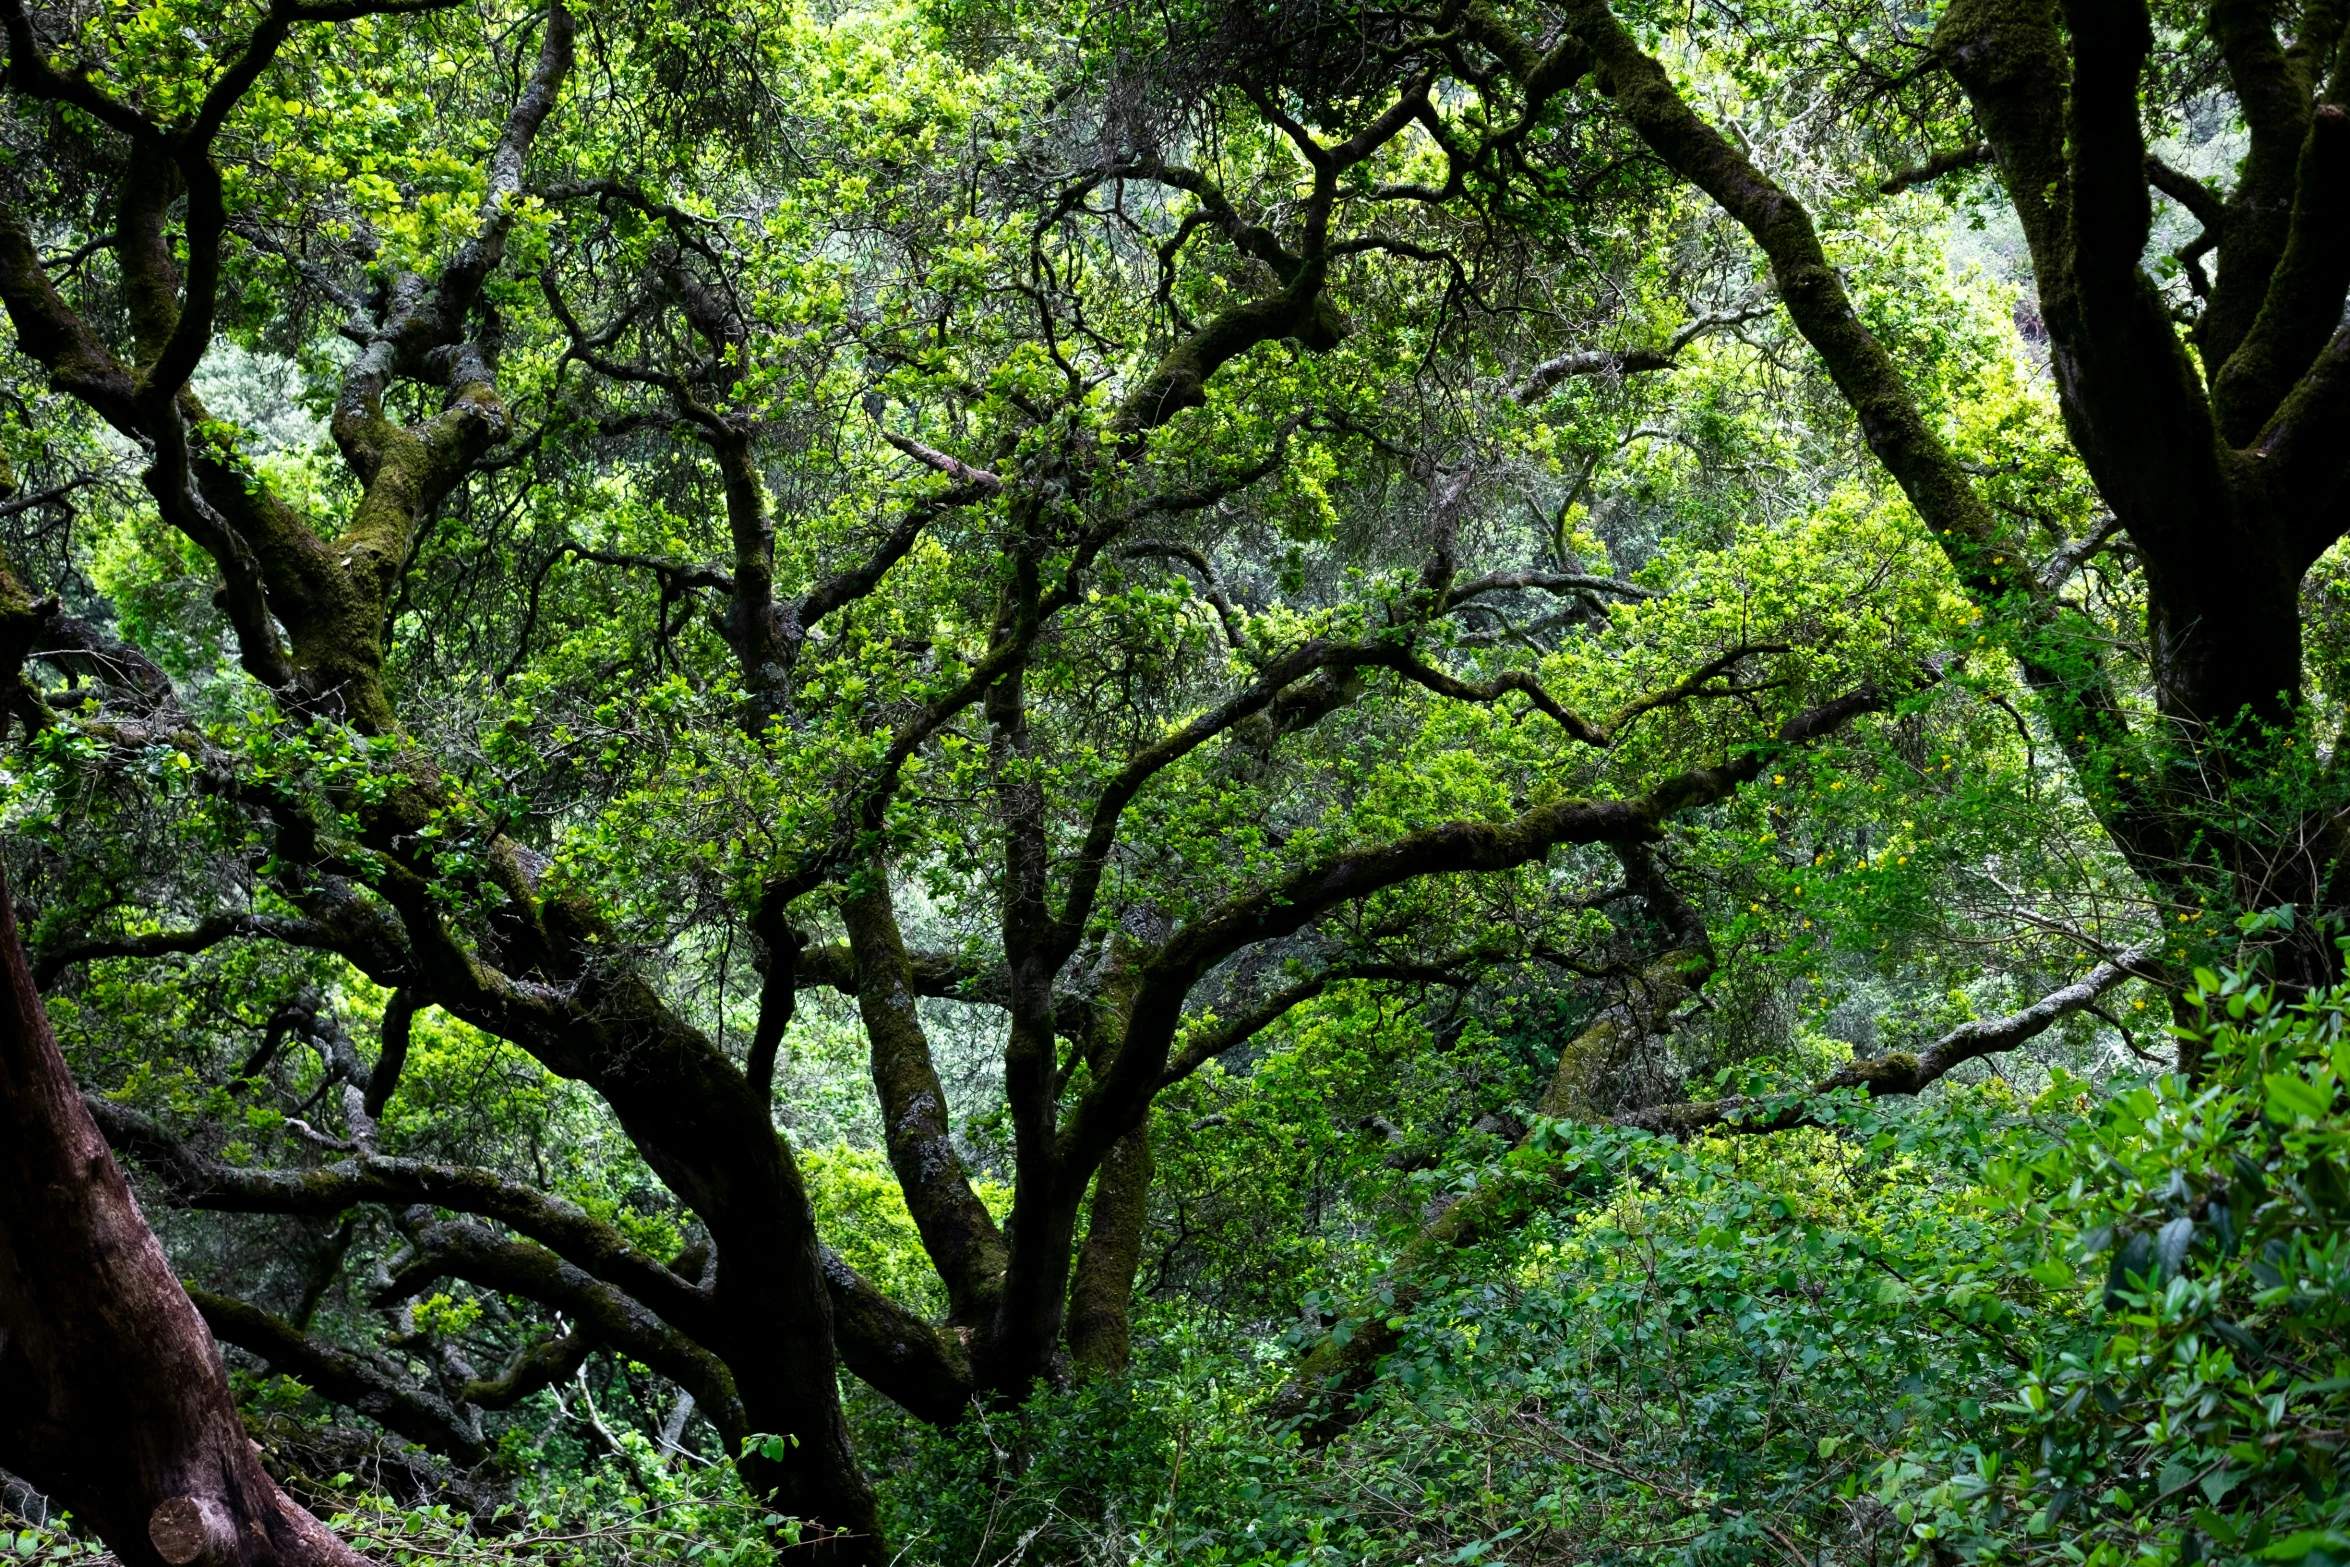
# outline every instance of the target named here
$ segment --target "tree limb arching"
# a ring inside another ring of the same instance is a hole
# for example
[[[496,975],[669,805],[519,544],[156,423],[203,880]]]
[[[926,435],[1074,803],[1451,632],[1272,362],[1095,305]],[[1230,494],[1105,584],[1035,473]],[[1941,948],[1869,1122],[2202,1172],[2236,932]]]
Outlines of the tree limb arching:
[[[1675,331],[1662,346],[1622,350],[1581,350],[1539,363],[1512,394],[1520,404],[1534,404],[1563,380],[1583,376],[1624,376],[1672,370],[1682,352],[1699,339],[1769,315],[1775,306],[1747,305],[1725,310],[1705,313]]]
[[[87,937],[44,946],[34,955],[35,982],[46,991],[67,968],[87,962],[197,954],[231,939],[256,939],[321,950],[332,949],[332,932],[317,922],[297,917],[244,913],[224,913],[208,916],[189,929],[107,937]]]
[[[403,1386],[369,1361],[318,1340],[256,1306],[205,1290],[190,1288],[190,1297],[216,1338],[259,1357],[272,1373],[294,1377],[323,1397],[357,1411],[401,1437],[471,1468],[492,1456],[477,1423],[428,1390]]]
[[[314,1169],[284,1170],[232,1165],[206,1157],[142,1112],[94,1095],[89,1107],[113,1145],[136,1156],[162,1179],[175,1205],[216,1211],[333,1217],[365,1202],[398,1209],[420,1203],[494,1219],[553,1250],[588,1275],[619,1288],[678,1328],[698,1337],[710,1333],[710,1302],[706,1291],[632,1245],[617,1229],[576,1206],[480,1169],[366,1153]]]
[[[597,1340],[639,1361],[692,1392],[733,1453],[741,1451],[742,1438],[751,1433],[734,1376],[725,1360],[682,1332],[672,1328],[636,1300],[535,1244],[507,1239],[472,1219],[431,1220],[416,1228],[411,1248],[395,1261],[389,1282],[375,1292],[374,1304],[391,1305],[413,1298],[444,1278],[457,1278],[491,1290],[518,1295],[555,1307],[593,1333]]]
[[[1171,1087],[1216,1058],[1242,1046],[1290,1012],[1324,994],[1331,986],[1348,981],[1372,981],[1416,985],[1441,985],[1461,989],[1472,983],[1465,972],[1480,959],[1476,952],[1463,952],[1428,962],[1400,962],[1368,957],[1342,959],[1311,975],[1274,990],[1231,1019],[1186,1034],[1184,1046],[1170,1058],[1160,1086]]]
[[[1621,800],[1564,799],[1538,806],[1507,822],[1450,822],[1387,843],[1339,853],[1256,892],[1227,902],[1180,929],[1143,968],[1132,1022],[1116,1054],[1060,1133],[1064,1159],[1078,1167],[1136,1124],[1166,1070],[1184,999],[1201,975],[1245,946],[1294,933],[1331,908],[1420,877],[1505,869],[1541,858],[1566,843],[1640,844],[1653,841],[1674,815],[1721,800],[1766,769],[1768,757],[1818,739],[1887,704],[1888,694],[1872,683],[1796,714],[1780,726],[1769,745],[1756,746],[1716,767],[1694,768],[1666,778],[1644,795]]]
[[[1960,1024],[1916,1053],[1895,1052],[1856,1061],[1814,1084],[1806,1098],[1857,1088],[1871,1098],[1916,1095],[1963,1063],[2016,1049],[2066,1017],[2086,1009],[2124,981],[2159,977],[2151,965],[2161,944],[2151,943],[2115,954],[2072,983],[2055,989],[2024,1008],[1997,1018]],[[1616,1117],[1617,1124],[1676,1137],[1687,1137],[1708,1131],[1769,1132],[1813,1123],[1801,1104],[1773,1110],[1765,1101],[1743,1098],[1696,1104],[1661,1106]]]
[[[1987,142],[1977,141],[1935,152],[1918,164],[1898,170],[1880,183],[1878,189],[1881,194],[1889,196],[1897,195],[1918,186],[1932,183],[1950,174],[1977,167],[1991,159],[1993,151]]]
[[[572,1204],[480,1169],[368,1154],[305,1171],[233,1166],[206,1157],[140,1112],[93,1095],[87,1106],[115,1147],[134,1154],[164,1182],[173,1203],[206,1210],[330,1217],[367,1202],[398,1210],[419,1204],[497,1220],[544,1246],[564,1266],[614,1292],[596,1298],[622,1321],[636,1321],[631,1304],[693,1343],[708,1346],[725,1342],[711,1292],[639,1250],[618,1231]],[[843,1365],[921,1418],[949,1423],[959,1418],[970,1396],[971,1373],[959,1343],[901,1306],[828,1251],[823,1270],[833,1295]],[[576,1306],[586,1286],[519,1252],[493,1250],[486,1231],[446,1232],[472,1245],[467,1257],[497,1257],[520,1293],[556,1306]],[[534,1288],[554,1279],[555,1299]]]

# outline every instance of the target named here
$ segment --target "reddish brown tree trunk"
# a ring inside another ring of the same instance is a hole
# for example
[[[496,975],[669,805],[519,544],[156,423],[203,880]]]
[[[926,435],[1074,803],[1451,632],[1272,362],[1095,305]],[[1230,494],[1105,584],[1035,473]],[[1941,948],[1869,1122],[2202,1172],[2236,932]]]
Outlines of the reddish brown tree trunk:
[[[56,1498],[131,1567],[357,1567],[364,1562],[268,1477],[237,1413],[215,1343],[187,1297],[80,1097],[48,1025],[19,937],[4,878],[0,878],[0,1170],[0,1462]]]

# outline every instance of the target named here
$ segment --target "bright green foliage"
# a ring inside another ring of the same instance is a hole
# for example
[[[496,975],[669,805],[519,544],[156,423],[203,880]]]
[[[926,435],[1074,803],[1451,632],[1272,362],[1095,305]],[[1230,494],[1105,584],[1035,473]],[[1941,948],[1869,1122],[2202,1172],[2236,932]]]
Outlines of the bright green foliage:
[[[978,977],[925,997],[953,1157],[1000,1224],[1021,1188],[1000,1008],[1009,816],[1033,789],[1057,897],[1104,785],[1138,754],[1312,641],[1406,648],[1472,694],[1371,665],[1311,726],[1236,725],[1153,774],[1130,804],[1063,978],[1048,1098],[1066,1117],[1098,1085],[1073,1039],[1117,929],[1180,930],[1303,869],[1433,829],[1496,827],[1561,800],[1630,801],[1664,779],[1764,756],[1761,774],[1656,824],[1654,859],[1709,946],[1707,979],[1608,1061],[1584,1125],[1538,1115],[1564,1051],[1632,1006],[1667,941],[1658,906],[1605,843],[1576,844],[1487,875],[1429,875],[1333,905],[1298,934],[1217,966],[1186,1000],[1177,1052],[1280,986],[1376,958],[1389,972],[1339,979],[1170,1086],[1147,1109],[1155,1173],[1134,1285],[1134,1365],[981,1397],[962,1425],[934,1431],[843,1374],[858,1449],[907,1563],[2350,1562],[2350,990],[2286,1001],[2262,966],[2335,932],[2305,911],[2239,896],[2245,847],[2340,827],[2350,559],[2337,545],[2302,591],[2307,697],[2291,718],[2171,743],[2155,716],[2144,562],[2126,542],[2083,554],[2047,590],[1981,586],[1981,573],[2036,574],[2108,521],[2060,403],[2016,218],[1988,173],[1885,196],[1881,176],[1981,131],[1923,43],[1941,13],[1763,0],[1616,9],[1694,102],[1809,208],[1858,317],[2004,532],[1960,540],[1907,500],[1747,232],[1673,176],[1582,74],[1527,122],[1527,141],[1462,173],[1416,120],[1365,164],[1337,203],[1326,304],[1346,330],[1256,341],[1207,380],[1198,405],[1131,439],[1122,402],[1199,325],[1279,280],[1198,191],[1119,165],[1146,143],[1291,240],[1311,183],[1269,107],[1340,134],[1386,105],[1402,36],[1331,8],[769,1],[574,6],[580,59],[533,150],[505,260],[466,327],[493,344],[506,422],[474,469],[418,518],[382,617],[384,697],[396,723],[369,728],[260,685],[240,663],[216,561],[162,520],[143,460],[22,352],[0,347],[0,471],[71,498],[0,512],[7,569],[170,677],[169,721],[107,705],[100,673],[31,665],[53,723],[10,727],[0,776],[8,867],[74,1069],[92,1090],[234,1169],[315,1170],[355,1151],[324,1020],[376,1061],[395,995],[318,933],[172,944],[219,911],[297,922],[326,878],[381,912],[403,854],[453,952],[496,955],[512,897],[502,855],[547,903],[593,910],[595,960],[745,1067],[769,998],[762,897],[811,864],[789,918],[814,950],[842,943],[843,900],[885,878],[911,946]],[[486,152],[529,64],[544,9],[519,0],[303,25],[221,127],[230,227],[195,443],[331,539],[363,488],[327,423],[352,360],[344,314],[402,270],[445,267],[479,223]],[[608,1344],[582,1370],[480,1416],[492,1458],[450,1485],[339,1456],[389,1439],[244,1350],[231,1355],[240,1396],[280,1465],[385,1561],[791,1561],[679,1386]],[[548,1303],[461,1278],[382,1304],[428,1216],[381,1203],[281,1222],[149,1203],[177,1265],[335,1349],[449,1400],[576,1325]],[[709,1228],[629,1135],[628,1109],[514,1042],[425,1004],[374,1152],[469,1167],[570,1204],[697,1283]],[[876,1112],[869,1042],[856,997],[804,985],[782,1033],[771,1099],[833,1262],[934,1326],[949,1309]],[[61,294],[109,332],[126,314],[109,143],[78,110],[8,101],[0,199],[27,212]],[[713,432],[648,377],[684,374],[747,451],[781,602],[869,560],[919,509],[921,534],[796,648],[787,697],[760,733],[726,632],[740,569]],[[185,118],[264,15],[251,0],[42,7],[55,56],[148,116]],[[1915,1056],[2132,948],[2138,977],[2071,1008],[2025,1050],[1951,1071],[1921,1103],[1806,1095],[1870,1059]],[[961,705],[904,756],[868,819],[854,810],[900,727],[967,683],[1001,635],[1023,574],[1077,584],[1022,665],[1025,741]],[[2163,14],[2143,109],[2198,170],[2234,162],[2241,135],[2201,16]],[[1265,1414],[1306,1350],[1391,1323],[1363,1420],[1328,1446]],[[1627,1130],[1617,1111],[1746,1094],[1803,1125],[1686,1143]],[[1516,114],[1510,77],[1447,75],[1431,110],[1450,136],[1487,135]],[[2064,724],[2039,658],[2068,679],[2110,666],[2135,740]],[[2111,831],[2116,803],[2158,782],[2177,822],[2176,865],[2133,859]],[[1499,1219],[1398,1293],[1398,1264],[1461,1201]],[[677,278],[722,290],[742,343],[723,352],[679,322]],[[1433,555],[1456,587],[1484,572],[1588,578],[1580,590],[1515,586],[1430,609]],[[1800,745],[1781,726],[1856,691],[1872,711]],[[429,802],[390,842],[369,813],[413,787]],[[2195,310],[2182,261],[2151,261],[2167,308]],[[1547,49],[1565,13],[1491,8]],[[995,490],[950,482],[929,447],[1002,476]],[[1545,713],[1627,713],[1603,745]],[[0,1536],[21,1558],[79,1549],[62,1534]],[[1522,392],[1537,365],[1617,356]],[[403,383],[403,420],[438,409],[437,389]]]
[[[2042,1106],[2067,1113],[2049,1138],[1993,1162],[1986,1193],[1990,1214],[2017,1232],[2010,1267],[2087,1307],[2069,1322],[2063,1315],[2005,1325],[2031,1366],[1960,1474],[1908,1501],[1921,1537],[1941,1540],[1967,1560],[2138,1563],[2350,1560],[2350,1476],[2343,1470],[2350,1395],[2350,1057],[2345,1028],[2350,992],[2334,990],[2289,1003],[2251,975],[2201,972],[2191,1000],[2209,1077],[2195,1085],[2171,1076],[2105,1099],[2081,1083],[2059,1079]],[[1886,1474],[1889,1495],[1917,1471]]]
[[[1521,1168],[1567,1171],[1580,1209],[1460,1263],[1448,1289],[1415,1312],[1376,1413],[1342,1447],[1311,1455],[1258,1434],[1248,1412],[1284,1370],[1277,1342],[1244,1348],[1179,1314],[1157,1318],[1152,1352],[1129,1386],[1040,1399],[984,1446],[937,1443],[898,1487],[906,1525],[942,1561],[1036,1530],[1056,1553],[1120,1548],[1143,1562],[1552,1561],[1735,1563],[1825,1552],[1824,1560],[2321,1563],[2342,1560],[2350,1495],[2341,1478],[2350,1203],[2344,1202],[2343,993],[2291,1007],[2237,976],[2197,992],[2212,1021],[2207,1085],[2168,1076],[2107,1092],[2061,1072],[2028,1106],[1996,1082],[1910,1117],[1848,1107],[1825,1131],[1770,1143],[1734,1138],[1687,1148],[1560,1124]],[[1510,1165],[1468,1165],[1445,1184],[1517,1179]]]

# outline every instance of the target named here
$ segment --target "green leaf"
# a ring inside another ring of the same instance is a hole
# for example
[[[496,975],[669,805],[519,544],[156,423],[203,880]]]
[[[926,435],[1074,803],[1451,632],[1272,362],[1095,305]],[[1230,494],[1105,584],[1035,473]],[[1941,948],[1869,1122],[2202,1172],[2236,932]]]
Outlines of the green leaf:
[[[2332,1094],[2294,1073],[2264,1073],[2263,1081],[2267,1092],[2267,1112],[2272,1119],[2285,1125],[2300,1119],[2317,1120],[2326,1116],[2331,1108]]]
[[[2326,1529],[2299,1530],[2273,1543],[2258,1553],[2262,1560],[2298,1561],[2321,1549],[2330,1552],[2350,1547],[2350,1536],[2338,1530]]]
[[[2163,1275],[2167,1278],[2179,1276],[2193,1239],[2196,1224],[2191,1217],[2182,1215],[2166,1224],[2159,1233],[2157,1243],[2157,1255]]]

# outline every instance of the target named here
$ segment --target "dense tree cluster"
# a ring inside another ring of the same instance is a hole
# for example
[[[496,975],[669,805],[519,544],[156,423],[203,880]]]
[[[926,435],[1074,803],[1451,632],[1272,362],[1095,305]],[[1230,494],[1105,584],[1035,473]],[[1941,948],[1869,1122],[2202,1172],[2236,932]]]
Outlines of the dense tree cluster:
[[[921,5],[8,1],[0,146],[0,590],[9,1016],[0,1058],[0,1504],[44,1527],[59,1507],[127,1562],[324,1562],[403,1551],[891,1559],[1506,1560],[2347,1560],[2343,1049],[2350,492],[2350,14],[2328,1],[1960,0],[1924,12],[1851,4]]]

